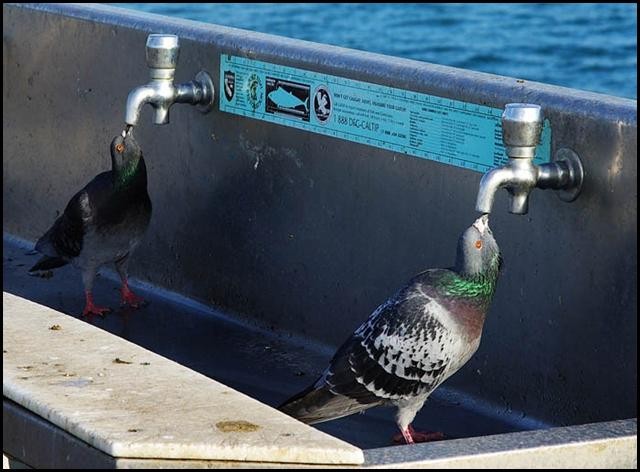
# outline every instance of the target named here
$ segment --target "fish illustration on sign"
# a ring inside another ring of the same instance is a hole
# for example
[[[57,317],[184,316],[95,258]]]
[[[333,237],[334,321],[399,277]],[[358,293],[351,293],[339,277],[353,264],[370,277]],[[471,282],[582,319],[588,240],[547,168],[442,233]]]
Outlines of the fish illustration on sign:
[[[300,106],[304,106],[306,112],[308,110],[309,102],[309,98],[303,101],[290,92],[285,91],[280,85],[277,89],[272,91],[267,95],[268,99],[279,107],[286,108],[296,108]]]

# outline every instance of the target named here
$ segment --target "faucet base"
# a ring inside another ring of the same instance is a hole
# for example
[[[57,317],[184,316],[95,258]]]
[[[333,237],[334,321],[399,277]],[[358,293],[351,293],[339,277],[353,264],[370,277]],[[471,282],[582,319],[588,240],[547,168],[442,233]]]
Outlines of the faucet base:
[[[578,197],[582,189],[584,178],[584,169],[581,161],[578,155],[572,150],[568,148],[562,148],[556,152],[554,162],[563,164],[568,168],[569,176],[569,180],[572,184],[571,188],[563,189],[559,189],[557,193],[560,199],[567,202],[572,202]]]
[[[203,70],[196,74],[195,80],[200,83],[202,87],[203,95],[201,100],[197,105],[196,103],[196,108],[202,113],[207,113],[212,110],[214,106],[215,96],[215,90],[211,76],[207,72]]]

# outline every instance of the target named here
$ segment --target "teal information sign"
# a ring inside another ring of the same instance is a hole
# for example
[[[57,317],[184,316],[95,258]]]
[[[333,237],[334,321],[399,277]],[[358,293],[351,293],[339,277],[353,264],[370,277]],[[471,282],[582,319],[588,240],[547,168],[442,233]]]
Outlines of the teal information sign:
[[[228,55],[221,55],[220,68],[220,82],[222,90],[219,101],[221,111],[240,115],[389,150],[481,172],[505,163],[507,159],[501,139],[501,109],[494,108],[345,78]],[[550,161],[551,127],[545,119],[541,141],[534,161],[539,164]]]

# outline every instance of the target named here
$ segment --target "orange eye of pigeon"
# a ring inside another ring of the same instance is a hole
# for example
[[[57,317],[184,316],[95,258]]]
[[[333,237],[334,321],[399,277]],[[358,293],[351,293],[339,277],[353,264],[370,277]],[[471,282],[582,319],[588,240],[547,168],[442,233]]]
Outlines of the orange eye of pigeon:
[[[482,245],[482,241],[481,240],[477,240],[475,243],[475,247],[478,249],[481,249]]]
[[[116,145],[116,151],[120,153],[121,152],[123,151],[125,147],[123,143],[120,143]]]

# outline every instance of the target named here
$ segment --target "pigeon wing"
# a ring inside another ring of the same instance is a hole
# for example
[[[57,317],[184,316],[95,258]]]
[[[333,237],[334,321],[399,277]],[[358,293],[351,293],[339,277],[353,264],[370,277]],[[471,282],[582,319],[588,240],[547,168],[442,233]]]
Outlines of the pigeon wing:
[[[52,226],[38,241],[35,248],[39,252],[50,257],[60,257],[68,260],[77,257],[82,250],[84,237],[88,228],[93,222],[95,218],[95,208],[104,199],[111,187],[111,172],[105,172],[98,175],[81,190],[70,199],[62,215],[56,220]]]

